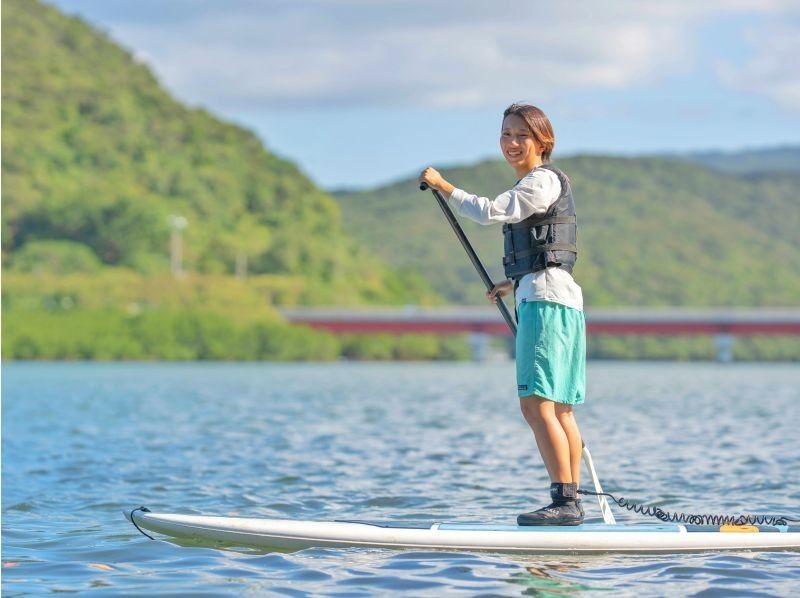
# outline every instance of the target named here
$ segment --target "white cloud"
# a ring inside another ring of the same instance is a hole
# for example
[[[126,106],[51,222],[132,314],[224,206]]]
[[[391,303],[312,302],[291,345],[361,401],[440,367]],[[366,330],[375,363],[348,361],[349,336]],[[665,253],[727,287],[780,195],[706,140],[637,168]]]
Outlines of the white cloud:
[[[127,20],[110,24],[115,37],[147,56],[161,79],[183,99],[218,106],[300,106],[353,105],[480,106],[513,98],[543,101],[578,90],[613,89],[659,80],[689,70],[695,62],[695,41],[698,27],[721,14],[759,14],[762,18],[779,19],[793,4],[787,0],[748,0],[668,1],[608,0],[604,2],[569,3],[466,0],[369,2],[358,0],[306,0],[259,2],[238,1],[206,3],[207,10],[199,10],[195,2],[182,19],[173,17],[163,23]],[[790,76],[796,62],[798,32],[787,29],[784,35],[759,45],[756,58],[742,67],[726,64],[719,70],[731,85],[768,94],[784,105],[797,107],[797,81]]]
[[[749,31],[747,37],[751,44],[755,49],[755,56],[741,64],[724,62],[719,65],[720,78],[733,88],[749,92],[767,95],[780,105],[789,110],[800,112],[800,66],[797,62],[800,58],[800,31],[796,28],[781,26],[771,26],[767,28],[760,28]]]

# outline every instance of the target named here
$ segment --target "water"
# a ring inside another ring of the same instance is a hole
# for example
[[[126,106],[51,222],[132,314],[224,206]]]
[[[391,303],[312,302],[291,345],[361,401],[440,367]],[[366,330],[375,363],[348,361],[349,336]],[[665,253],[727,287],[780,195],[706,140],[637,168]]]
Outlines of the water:
[[[279,518],[366,519],[433,519],[511,522],[518,512],[543,504],[549,484],[531,436],[518,412],[511,364],[280,364],[11,364],[3,365],[2,589],[5,596],[94,591],[104,595],[377,595],[395,591],[416,595],[622,595],[790,595],[800,588],[800,553],[747,553],[679,555],[508,556],[485,553],[397,551],[373,549],[315,549],[289,554],[180,545],[143,538],[120,513],[143,503],[154,510]],[[784,365],[590,363],[588,403],[577,414],[606,490],[681,511],[800,514],[800,485],[796,467],[800,452],[800,367]],[[587,500],[589,521],[601,522],[599,508]],[[616,509],[618,521],[637,520]]]

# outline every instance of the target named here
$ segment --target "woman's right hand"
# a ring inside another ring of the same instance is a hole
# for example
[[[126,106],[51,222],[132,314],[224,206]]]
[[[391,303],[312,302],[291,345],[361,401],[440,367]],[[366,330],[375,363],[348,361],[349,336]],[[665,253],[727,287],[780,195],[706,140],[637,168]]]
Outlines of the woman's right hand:
[[[418,179],[420,185],[424,184],[429,187],[437,190],[449,197],[455,188],[452,184],[445,180],[438,171],[431,167],[427,167],[420,175]]]
[[[497,297],[500,296],[501,297],[507,295],[513,291],[513,280],[505,280],[501,282],[496,284],[495,284],[493,288],[486,293],[487,298],[493,303],[497,303]]]

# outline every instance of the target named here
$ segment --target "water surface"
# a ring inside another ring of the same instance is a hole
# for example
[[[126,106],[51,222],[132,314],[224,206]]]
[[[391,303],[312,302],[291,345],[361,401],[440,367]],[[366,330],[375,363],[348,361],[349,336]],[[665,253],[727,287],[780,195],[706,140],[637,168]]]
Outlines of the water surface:
[[[122,516],[120,511],[144,504],[157,511],[281,518],[461,520],[512,523],[518,512],[546,504],[548,481],[531,436],[518,412],[512,364],[66,364],[14,363],[3,365],[2,483],[3,594],[7,596],[96,591],[102,594],[317,595],[371,596],[395,590],[417,595],[560,595],[616,593],[623,596],[701,595],[790,595],[800,584],[799,553],[747,553],[679,555],[510,556],[482,553],[397,551],[378,549],[314,549],[288,554],[180,545],[143,538]],[[695,512],[800,514],[800,481],[796,472],[800,451],[800,369],[790,365],[590,363],[588,403],[578,409],[578,419],[606,490],[673,510]],[[589,521],[602,522],[598,507],[587,500]],[[615,510],[619,521],[638,521],[636,516]]]

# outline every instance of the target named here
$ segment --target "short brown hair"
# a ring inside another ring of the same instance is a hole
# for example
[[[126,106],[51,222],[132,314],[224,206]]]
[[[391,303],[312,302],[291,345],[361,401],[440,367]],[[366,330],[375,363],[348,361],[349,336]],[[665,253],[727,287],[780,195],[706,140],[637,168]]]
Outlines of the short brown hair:
[[[551,123],[548,118],[541,109],[532,105],[514,103],[504,110],[503,119],[512,114],[518,116],[524,120],[535,140],[542,150],[542,158],[543,162],[549,162],[555,143],[555,137]]]

